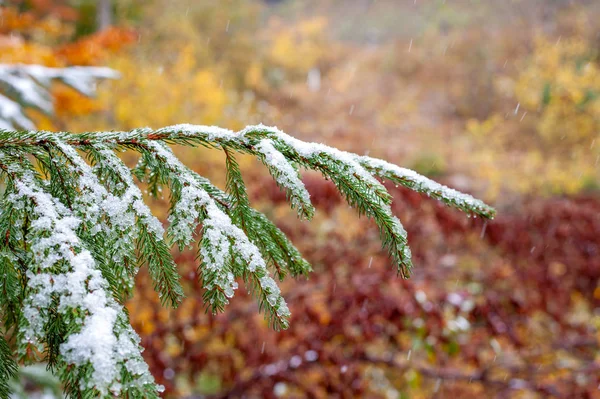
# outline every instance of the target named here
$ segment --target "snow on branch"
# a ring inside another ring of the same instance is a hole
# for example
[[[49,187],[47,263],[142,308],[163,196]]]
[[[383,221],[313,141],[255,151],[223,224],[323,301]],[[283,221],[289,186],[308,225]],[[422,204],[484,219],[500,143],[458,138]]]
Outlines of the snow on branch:
[[[288,161],[283,154],[277,150],[271,141],[267,139],[262,139],[255,148],[257,152],[262,155],[260,158],[280,187],[286,190],[288,197],[291,201],[292,206],[298,208],[298,215],[310,219],[314,213],[314,208],[311,203],[309,194],[300,178],[298,171],[291,162]]]
[[[264,215],[252,208],[235,154],[250,154],[261,160],[300,216],[309,219],[315,213],[298,168],[315,170],[334,183],[349,204],[378,224],[383,244],[401,275],[408,278],[412,264],[406,231],[391,209],[392,197],[377,178],[387,179],[428,195],[470,214],[492,219],[494,209],[467,194],[460,193],[408,170],[378,159],[360,156],[321,144],[303,142],[269,126],[251,126],[238,132],[211,126],[177,125],[155,130],[147,128],[126,132],[56,133],[37,131],[0,130],[0,176],[5,187],[0,215],[0,271],[6,276],[0,288],[0,312],[3,316],[4,335],[13,334],[11,339],[0,338],[0,359],[14,359],[13,350],[24,360],[44,359],[61,378],[70,397],[158,397],[159,391],[140,354],[139,338],[132,329],[121,304],[131,295],[134,276],[141,265],[147,267],[163,304],[177,306],[184,294],[170,249],[175,244],[182,248],[197,242],[199,280],[204,288],[204,302],[214,312],[223,311],[242,280],[253,294],[273,328],[287,328],[290,312],[272,273],[282,280],[288,272],[295,276],[309,273],[310,266],[284,234]],[[227,187],[225,192],[180,162],[168,145],[206,146],[226,153]],[[171,194],[167,231],[147,206],[134,176],[147,185],[149,192],[156,196],[167,186]],[[115,153],[126,148],[139,153],[139,164],[131,171]],[[0,368],[0,376],[14,374],[14,361]],[[9,389],[0,383],[0,396]]]
[[[119,395],[123,389],[133,393],[156,395],[158,389],[142,357],[139,337],[133,330],[122,307],[108,293],[109,284],[100,271],[93,256],[76,232],[82,222],[65,205],[44,190],[42,184],[32,171],[10,155],[0,151],[0,160],[2,170],[11,176],[5,200],[26,213],[29,219],[28,230],[23,243],[31,255],[26,263],[24,301],[18,320],[19,352],[24,359],[33,351],[48,353],[50,366],[57,366],[59,375],[64,376],[68,374],[78,379],[78,386],[71,387],[76,395],[79,390],[102,396]],[[67,325],[70,332],[63,340],[57,340],[48,330],[63,323]],[[124,386],[120,381],[124,374],[131,382]]]
[[[49,91],[52,82],[61,82],[87,97],[93,97],[96,91],[97,81],[104,79],[116,79],[120,76],[118,72],[106,67],[85,67],[79,66],[60,68],[55,68],[36,65],[17,64],[13,65],[0,64],[0,128],[7,129],[34,129],[33,122],[25,115],[24,108],[32,108],[51,116],[54,111],[52,97]]]

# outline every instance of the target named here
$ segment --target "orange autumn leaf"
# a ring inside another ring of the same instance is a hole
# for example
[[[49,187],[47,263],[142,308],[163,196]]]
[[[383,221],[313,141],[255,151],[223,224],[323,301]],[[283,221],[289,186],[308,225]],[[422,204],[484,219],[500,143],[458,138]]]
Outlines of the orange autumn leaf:
[[[107,56],[120,50],[125,46],[133,42],[137,39],[137,34],[133,30],[115,27],[110,27],[106,29],[64,46],[57,50],[57,54],[64,59],[67,63],[75,65],[96,65],[104,60]]]

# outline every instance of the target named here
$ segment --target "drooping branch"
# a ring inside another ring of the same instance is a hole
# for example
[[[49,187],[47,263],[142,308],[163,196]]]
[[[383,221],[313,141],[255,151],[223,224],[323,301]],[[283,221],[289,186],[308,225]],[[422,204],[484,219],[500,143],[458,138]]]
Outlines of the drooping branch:
[[[338,150],[319,143],[306,143],[292,137],[275,128],[262,125],[250,126],[238,132],[212,126],[180,124],[154,130],[148,128],[136,129],[126,132],[95,132],[75,134],[65,133],[23,131],[19,132],[0,130],[0,146],[35,146],[58,139],[77,147],[84,147],[94,144],[105,144],[129,147],[139,146],[141,140],[156,141],[189,146],[200,145],[212,147],[230,147],[236,151],[249,153],[258,156],[265,156],[265,151],[273,152],[269,147],[269,141],[261,143],[266,137],[273,144],[281,140],[297,151],[301,159],[306,159],[316,154],[337,154],[336,157],[345,157],[347,161],[361,166],[370,173],[360,172],[367,180],[369,175],[374,175],[391,180],[419,192],[425,193],[446,203],[451,206],[484,218],[494,218],[495,210],[480,200],[437,183],[415,172],[375,158],[362,156]]]
[[[284,234],[264,215],[252,208],[235,153],[248,154],[260,159],[301,217],[310,219],[315,213],[298,168],[315,170],[332,181],[350,205],[377,223],[384,244],[402,277],[408,277],[412,266],[406,231],[391,210],[392,197],[378,178],[387,179],[438,199],[470,214],[491,218],[495,211],[485,203],[382,160],[364,157],[320,144],[300,141],[274,128],[258,125],[237,132],[210,126],[177,125],[155,130],[147,128],[123,132],[62,133],[0,130],[0,176],[6,184],[0,218],[1,253],[6,259],[2,267],[9,278],[0,293],[3,318],[13,323],[18,352],[25,361],[39,355],[56,369],[71,397],[125,395],[132,397],[156,397],[157,388],[139,354],[139,340],[129,324],[121,303],[130,296],[137,268],[146,264],[162,303],[176,307],[184,295],[169,247],[176,244],[181,248],[197,242],[198,274],[204,290],[204,302],[214,312],[223,310],[243,279],[255,297],[269,322],[276,328],[287,328],[290,311],[271,273],[282,279],[288,272],[294,276],[309,273],[310,266]],[[168,144],[214,148],[226,152],[227,190],[223,191],[176,159]],[[132,176],[146,183],[151,194],[157,196],[163,187],[168,187],[171,196],[167,230],[151,212]],[[127,148],[140,154],[138,165],[131,171],[114,152]],[[0,346],[0,356],[13,356]],[[14,304],[23,302],[23,310]]]

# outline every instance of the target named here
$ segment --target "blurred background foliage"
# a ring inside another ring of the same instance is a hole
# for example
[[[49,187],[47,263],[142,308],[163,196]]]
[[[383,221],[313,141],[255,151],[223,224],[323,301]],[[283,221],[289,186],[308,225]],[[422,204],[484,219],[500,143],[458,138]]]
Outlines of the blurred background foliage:
[[[316,269],[308,280],[284,282],[284,290],[294,316],[289,331],[270,332],[252,301],[240,292],[223,315],[205,315],[192,251],[176,254],[189,296],[177,310],[162,309],[145,272],[140,272],[136,297],[128,305],[134,325],[141,335],[153,373],[167,389],[166,397],[448,397],[600,397],[600,166],[600,3],[593,0],[514,0],[502,2],[467,0],[318,0],[136,0],[114,1],[5,0],[0,8],[0,62],[50,65],[109,65],[123,74],[119,81],[101,83],[97,99],[89,99],[57,84],[54,89],[57,116],[30,115],[42,129],[79,131],[161,126],[178,123],[214,124],[233,129],[260,122],[275,125],[296,136],[387,159],[487,199],[500,209],[498,218],[489,223],[468,219],[426,198],[392,186],[396,209],[408,231],[416,267],[411,280],[397,279],[378,243],[376,229],[342,204],[332,185],[309,173],[304,178],[318,211],[312,223],[299,222],[263,169],[250,159],[240,159],[253,201],[289,235]],[[177,149],[178,155],[195,170],[223,184],[223,158],[217,151]],[[101,4],[108,4],[109,21],[98,18]],[[154,201],[156,214],[164,216],[166,204]]]

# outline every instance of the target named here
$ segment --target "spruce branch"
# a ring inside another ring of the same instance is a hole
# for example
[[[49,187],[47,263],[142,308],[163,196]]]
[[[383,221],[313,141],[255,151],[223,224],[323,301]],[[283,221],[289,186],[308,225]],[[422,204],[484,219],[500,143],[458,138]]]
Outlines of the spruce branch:
[[[139,337],[134,333],[122,304],[131,295],[135,273],[145,264],[164,305],[176,306],[184,296],[176,266],[169,248],[197,243],[198,272],[207,308],[214,312],[223,311],[238,287],[238,280],[243,280],[271,325],[276,329],[288,327],[290,311],[270,271],[281,281],[287,274],[307,275],[311,266],[275,224],[252,207],[236,154],[252,155],[262,162],[300,217],[310,219],[315,211],[299,173],[299,168],[315,170],[334,183],[349,204],[376,222],[383,242],[402,277],[408,277],[412,265],[406,232],[391,210],[392,198],[378,178],[386,179],[428,195],[469,214],[491,219],[496,211],[479,200],[446,187],[410,171],[378,159],[356,155],[321,144],[302,142],[270,126],[251,126],[239,132],[209,126],[177,125],[155,130],[144,128],[125,132],[53,133],[49,132],[0,130],[0,176],[4,184],[0,217],[0,272],[6,277],[0,284],[0,325],[10,339],[0,338],[0,358],[10,359],[7,366],[0,365],[0,377],[12,375],[15,351],[22,361],[43,360],[50,365],[70,397],[157,397],[159,390],[140,354]],[[201,146],[225,151],[227,183],[225,192],[178,160],[168,145]],[[134,177],[145,183],[151,195],[158,196],[164,187],[170,189],[170,204],[167,230],[148,208]],[[115,153],[125,149],[137,152],[140,158],[136,167],[130,170]],[[7,397],[7,391],[0,383],[0,397]]]
[[[310,195],[301,180],[297,169],[294,164],[287,159],[275,146],[270,140],[262,138],[254,148],[259,158],[268,169],[271,175],[275,180],[280,188],[286,191],[287,198],[291,203],[292,207],[297,208],[299,217],[303,217],[307,219],[311,219],[315,211],[310,199]]]
[[[406,187],[412,190],[420,193],[424,193],[431,197],[441,201],[450,206],[461,210],[469,215],[478,216],[489,219],[493,218],[495,214],[495,210],[481,201],[471,196],[452,189],[423,176],[409,169],[403,168],[380,159],[365,156],[357,158],[361,165],[375,175]]]
[[[8,343],[3,336],[0,335],[0,398],[6,398],[10,396],[9,382],[12,378],[16,377],[18,371],[18,367],[13,355],[12,350]]]
[[[253,290],[259,300],[260,308],[268,311],[267,315],[274,326],[279,328],[288,326],[289,309],[278,288],[268,273],[265,262],[258,249],[241,229],[234,224],[230,216],[221,209],[204,187],[206,183],[178,160],[166,145],[157,141],[147,143],[146,147],[155,152],[155,155],[171,169],[171,180],[178,180],[183,182],[182,186],[175,186],[171,189],[179,199],[170,212],[170,233],[174,240],[184,245],[189,243],[198,224],[202,223],[202,238],[199,252],[201,263],[199,270],[203,285],[207,289],[205,296],[208,305],[215,311],[222,310],[234,293],[238,286],[234,279],[242,276],[253,285]]]
[[[72,397],[89,396],[106,396],[113,392],[120,392],[122,387],[118,377],[125,374],[135,382],[127,390],[135,397],[157,397],[157,388],[141,356],[140,340],[132,329],[122,308],[108,293],[108,283],[103,277],[92,255],[77,235],[76,230],[81,221],[56,198],[45,192],[39,178],[34,175],[27,161],[0,151],[0,168],[17,189],[10,201],[29,210],[31,217],[30,230],[24,239],[30,249],[31,259],[27,267],[23,309],[19,322],[19,352],[27,359],[32,351],[46,354],[45,359],[55,366]],[[78,380],[78,385],[68,384],[71,379]]]
[[[183,297],[183,290],[181,286],[175,264],[169,250],[169,246],[164,239],[164,230],[162,224],[151,212],[148,206],[144,203],[142,193],[135,183],[129,170],[111,149],[103,145],[88,146],[90,156],[96,166],[97,172],[108,187],[115,187],[120,193],[120,201],[122,205],[117,211],[122,215],[127,215],[130,219],[127,224],[130,228],[124,234],[128,240],[136,241],[135,249],[137,249],[139,266],[147,264],[155,289],[159,294],[162,304],[168,304],[174,307],[178,305]],[[135,255],[130,263],[135,264]],[[113,259],[117,255],[113,252]]]
[[[35,126],[32,120],[27,115],[24,109],[29,108],[37,110],[47,115],[52,115],[54,111],[53,101],[50,90],[53,81],[59,82],[88,97],[94,96],[97,82],[104,79],[116,79],[121,75],[112,69],[103,67],[76,67],[54,68],[36,65],[13,64],[15,65],[0,64],[0,128],[11,129],[20,128],[34,130]]]
[[[230,215],[233,222],[244,231],[248,237],[260,250],[267,263],[274,269],[277,276],[281,282],[289,271],[295,276],[308,273],[310,266],[301,256],[298,251],[287,239],[283,233],[262,214],[251,208],[240,169],[231,149],[223,148],[226,155],[227,189],[230,195]]]

